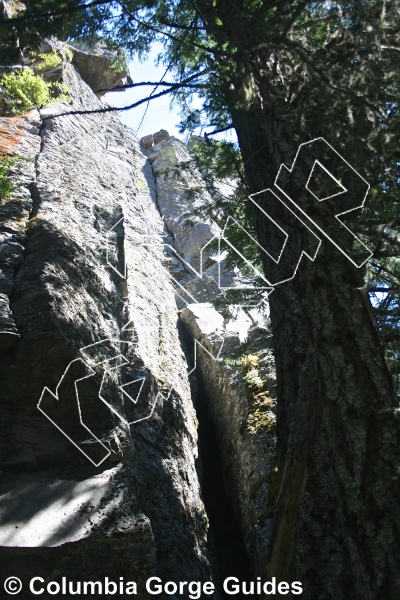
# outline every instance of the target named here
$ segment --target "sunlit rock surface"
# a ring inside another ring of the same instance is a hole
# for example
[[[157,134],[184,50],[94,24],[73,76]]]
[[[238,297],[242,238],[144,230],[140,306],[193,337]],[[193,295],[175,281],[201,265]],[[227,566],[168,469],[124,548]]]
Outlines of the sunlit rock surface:
[[[253,575],[262,575],[277,489],[274,422],[275,382],[267,311],[234,305],[218,309],[212,303],[224,297],[224,288],[240,284],[241,273],[227,266],[225,255],[217,256],[213,244],[223,230],[205,213],[213,199],[190,148],[163,130],[139,141],[112,113],[86,113],[106,106],[98,96],[102,71],[114,59],[102,49],[95,82],[84,76],[84,66],[69,58],[58,41],[49,42],[64,58],[60,73],[73,103],[58,102],[23,116],[0,120],[0,151],[19,158],[11,170],[14,189],[9,200],[0,202],[0,411],[2,426],[0,441],[0,557],[4,572],[23,572],[27,582],[40,562],[43,576],[60,576],[60,563],[67,563],[70,577],[97,579],[100,572],[140,582],[139,598],[147,598],[142,586],[147,577],[158,575],[167,581],[220,581],[215,539],[203,500],[205,457],[199,456],[195,396],[207,398],[208,411],[217,432],[219,459],[229,504],[234,510]],[[85,110],[85,115],[67,113]]]
[[[1,346],[0,363],[1,462],[0,503],[2,575],[19,566],[27,579],[40,562],[42,577],[59,576],[61,562],[70,565],[70,577],[96,577],[98,573],[142,582],[156,574],[168,580],[212,580],[207,537],[208,526],[195,465],[197,454],[196,414],[191,400],[187,364],[180,346],[174,292],[163,262],[163,223],[155,202],[155,186],[151,169],[134,136],[120,124],[115,114],[62,115],[71,111],[104,107],[73,66],[65,63],[63,76],[73,100],[73,105],[59,103],[19,118],[1,120],[1,141],[15,153],[29,158],[12,173],[15,187],[11,200],[1,203],[1,333],[17,338]]]
[[[156,180],[157,203],[170,235],[164,237],[169,269],[175,285],[176,299],[191,355],[191,363],[199,384],[199,394],[207,399],[209,417],[215,426],[228,495],[241,527],[248,558],[254,573],[261,574],[264,569],[278,487],[278,479],[275,451],[275,371],[268,314],[268,303],[258,298],[253,307],[236,304],[216,308],[216,301],[222,301],[225,288],[239,289],[243,282],[238,271],[226,266],[226,258],[218,259],[216,247],[210,250],[207,245],[214,238],[222,235],[222,229],[208,217],[214,194],[223,189],[224,193],[229,193],[224,182],[217,182],[217,191],[208,189],[191,148],[203,138],[195,138],[187,145],[162,130],[154,135],[143,137],[141,144],[150,160]],[[257,285],[256,276],[247,279],[246,284]]]
[[[82,41],[76,41],[68,46],[72,52],[72,63],[78,70],[81,77],[99,97],[119,86],[123,86],[132,83],[128,70],[122,65],[118,65],[116,52],[108,48],[104,42],[100,41],[96,42],[94,46]]]

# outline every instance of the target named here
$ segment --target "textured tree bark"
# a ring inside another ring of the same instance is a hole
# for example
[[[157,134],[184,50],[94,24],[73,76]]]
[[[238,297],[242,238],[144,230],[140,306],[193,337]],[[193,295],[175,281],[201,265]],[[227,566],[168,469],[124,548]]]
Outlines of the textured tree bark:
[[[300,580],[303,584],[303,597],[308,600],[397,598],[400,592],[400,581],[397,568],[400,558],[399,529],[400,523],[398,457],[400,444],[399,421],[389,373],[367,295],[364,291],[362,273],[328,241],[323,241],[315,262],[303,257],[295,278],[276,287],[270,298],[278,387],[278,461],[282,477],[271,542],[266,575],[282,581]],[[290,157],[281,123],[266,123],[266,127],[259,127],[264,119],[241,112],[234,115],[251,193],[272,185],[281,160],[285,153],[290,162],[294,157],[294,147]],[[277,252],[278,241],[265,234],[270,228],[266,217],[259,212],[256,219],[259,243],[265,248]],[[301,245],[301,232],[290,230],[295,244]],[[272,217],[277,216],[265,201],[259,203]],[[265,273],[268,278],[269,264],[265,263]]]
[[[388,370],[368,297],[363,288],[363,269],[357,269],[336,247],[319,235],[323,240],[314,263],[303,257],[295,278],[276,287],[270,299],[278,388],[278,414],[277,418],[278,456],[281,481],[266,571],[267,579],[273,576],[282,581],[301,580],[304,600],[371,600],[400,597],[400,546],[399,461],[400,439],[399,414]],[[220,42],[229,42],[236,48],[234,80],[226,92],[226,99],[238,136],[245,167],[247,183],[252,194],[272,187],[280,165],[293,161],[299,144],[312,139],[285,109],[284,90],[274,86],[275,78],[267,76],[270,53],[267,43],[277,32],[265,31],[263,17],[272,6],[264,2],[250,15],[242,0],[217,0],[211,7],[198,0],[206,28]],[[274,234],[267,218],[259,211],[255,220],[260,245],[277,256],[283,240]],[[294,248],[300,249],[304,240],[300,227],[289,231]],[[285,219],[284,210],[279,216],[264,197],[259,203],[271,216]],[[223,26],[218,29],[208,24],[215,9]],[[354,143],[349,156],[362,160],[361,150],[354,153]],[[270,262],[263,256],[265,274],[269,278]],[[325,109],[318,105],[319,125]],[[335,123],[325,129],[336,134]]]

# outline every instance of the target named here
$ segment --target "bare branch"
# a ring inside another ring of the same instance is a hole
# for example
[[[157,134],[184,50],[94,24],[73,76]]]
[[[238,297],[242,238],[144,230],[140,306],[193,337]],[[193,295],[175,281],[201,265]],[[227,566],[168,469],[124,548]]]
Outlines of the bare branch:
[[[368,288],[368,291],[374,293],[385,293],[389,294],[396,295],[400,294],[400,288],[380,287],[372,287]]]
[[[215,130],[209,133],[204,133],[204,136],[207,141],[207,138],[213,135],[223,132],[233,129],[234,129],[234,125],[230,125],[223,128]]]
[[[168,65],[163,74],[160,80],[154,87],[150,95],[152,97],[160,85],[164,85],[166,84],[162,81],[168,72],[172,65],[172,60],[171,60]],[[142,125],[148,110],[150,103],[150,98],[147,102],[144,113],[143,114],[140,122],[136,130],[137,135]]]
[[[123,107],[106,107],[98,109],[86,110],[74,110],[43,118],[43,121],[57,117],[69,115],[94,114],[98,114],[112,112],[121,112],[133,109],[148,101],[161,97],[170,93],[187,85],[187,83],[199,75],[195,74],[183,81],[175,84],[170,85],[168,89],[158,93],[154,95],[150,95],[130,105]]]
[[[396,317],[400,316],[400,308],[398,308],[391,310],[385,310],[377,308],[375,311],[378,315],[384,316],[388,316]]]
[[[141,82],[123,85],[119,85],[112,88],[109,88],[97,90],[97,93],[102,92],[130,89],[133,88],[147,86],[160,86],[169,87],[178,85],[176,82],[164,82],[161,80],[158,82]],[[198,89],[204,88],[204,84],[192,84],[189,82],[205,74],[210,72],[211,69],[204,69],[204,70],[179,83],[180,87],[192,87]]]

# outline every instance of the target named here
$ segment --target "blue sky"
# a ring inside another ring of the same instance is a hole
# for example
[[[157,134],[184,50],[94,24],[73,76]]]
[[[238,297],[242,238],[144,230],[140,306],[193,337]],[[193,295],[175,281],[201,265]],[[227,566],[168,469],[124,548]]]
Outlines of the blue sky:
[[[134,109],[119,113],[121,121],[132,129],[140,137],[157,132],[161,129],[166,129],[170,134],[183,139],[184,136],[179,135],[176,127],[180,120],[176,109],[170,109],[170,97],[168,95],[151,101],[139,130],[138,129],[146,108],[146,103]],[[165,69],[163,66],[156,67],[154,63],[158,52],[158,44],[155,44],[146,61],[141,63],[137,60],[131,62],[129,66],[132,79],[135,83],[143,81],[159,81],[164,73]],[[140,87],[127,90],[123,92],[114,92],[106,95],[107,100],[115,106],[125,106],[133,103],[148,95],[152,91],[153,87]],[[167,74],[165,81],[171,81]],[[162,91],[163,88],[159,88],[157,92]]]
[[[150,101],[145,117],[146,103],[134,109],[119,113],[121,121],[132,129],[139,138],[156,132],[165,128],[169,134],[182,139],[186,136],[179,134],[177,129],[180,119],[176,108],[170,109],[171,99],[169,95]],[[145,81],[159,82],[165,71],[165,66],[155,66],[156,58],[161,49],[161,43],[155,43],[152,48],[147,60],[141,64],[137,59],[131,62],[129,66],[131,76],[134,83]],[[112,104],[120,107],[129,105],[149,95],[153,88],[149,86],[130,89],[120,92],[114,92],[106,95],[106,99]],[[236,141],[236,136],[230,132],[214,136],[214,139],[225,139],[229,141]],[[201,108],[201,101],[194,99],[194,108]],[[166,74],[165,81],[172,81]],[[156,93],[164,89],[160,87]]]

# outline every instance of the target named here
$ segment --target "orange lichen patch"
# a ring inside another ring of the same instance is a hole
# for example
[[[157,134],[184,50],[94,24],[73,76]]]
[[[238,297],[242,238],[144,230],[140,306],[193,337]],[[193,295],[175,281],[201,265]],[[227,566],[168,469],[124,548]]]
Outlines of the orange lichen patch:
[[[0,156],[5,155],[12,155],[16,154],[21,139],[24,135],[26,126],[26,120],[24,116],[18,116],[14,117],[4,117],[0,118]]]

